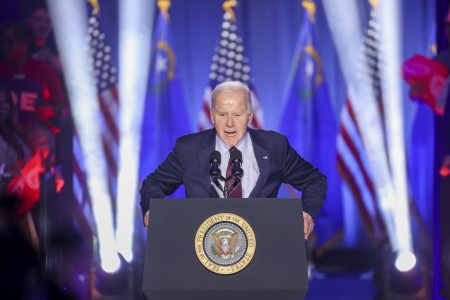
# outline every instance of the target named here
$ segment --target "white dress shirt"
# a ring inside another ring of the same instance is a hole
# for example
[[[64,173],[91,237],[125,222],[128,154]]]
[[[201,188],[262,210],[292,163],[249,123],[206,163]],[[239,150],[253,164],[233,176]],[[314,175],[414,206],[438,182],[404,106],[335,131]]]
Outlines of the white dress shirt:
[[[243,175],[241,180],[242,192],[242,198],[248,198],[251,192],[255,186],[258,179],[260,173],[257,161],[254,153],[252,141],[248,131],[243,138],[235,148],[241,151],[242,155],[242,163]],[[220,168],[222,176],[226,178],[226,173],[230,156],[230,152],[229,150],[231,147],[225,144],[221,138],[217,135],[216,137],[215,150],[219,151],[221,155],[221,163]],[[214,183],[211,183],[214,187],[220,197],[223,198],[224,196],[222,192]],[[224,182],[221,181],[222,188],[224,186]]]

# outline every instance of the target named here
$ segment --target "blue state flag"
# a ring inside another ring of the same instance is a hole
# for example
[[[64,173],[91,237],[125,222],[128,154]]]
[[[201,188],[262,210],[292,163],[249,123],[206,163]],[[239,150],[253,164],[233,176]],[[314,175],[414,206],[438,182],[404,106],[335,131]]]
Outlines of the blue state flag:
[[[328,177],[328,194],[322,211],[316,221],[314,230],[317,238],[317,249],[324,251],[340,239],[343,233],[342,208],[340,189],[340,181],[335,163],[336,151],[337,121],[331,103],[323,73],[323,68],[317,45],[314,29],[314,11],[305,6],[305,13],[290,71],[287,88],[284,111],[282,115],[279,130],[288,137],[291,144],[299,153],[303,157]],[[296,196],[291,187],[286,187],[290,195]]]
[[[155,170],[159,164],[161,164],[174,147],[177,138],[192,131],[184,97],[182,92],[180,79],[177,72],[176,57],[174,50],[174,45],[170,31],[170,21],[168,13],[168,7],[160,7],[157,26],[154,35],[152,58],[152,63],[150,71],[142,130],[141,154],[140,179],[144,179],[149,174]],[[180,188],[173,196],[180,197],[185,197]]]

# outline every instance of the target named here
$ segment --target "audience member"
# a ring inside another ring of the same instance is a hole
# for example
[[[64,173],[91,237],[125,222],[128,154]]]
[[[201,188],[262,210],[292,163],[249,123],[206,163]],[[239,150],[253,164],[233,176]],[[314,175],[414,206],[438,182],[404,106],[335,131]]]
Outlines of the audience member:
[[[15,209],[21,205],[20,201],[24,199],[20,199],[20,195],[11,195],[12,191],[9,189],[9,185],[13,179],[22,176],[21,169],[30,157],[30,152],[24,140],[14,124],[14,105],[9,91],[7,88],[0,86],[0,199],[16,197],[19,201],[14,204]],[[16,216],[17,225],[20,227],[27,240],[36,252],[39,253],[39,240],[33,218],[30,209]]]
[[[67,103],[62,84],[57,73],[47,64],[30,57],[30,48],[32,37],[31,31],[25,24],[13,22],[4,25],[0,32],[0,39],[1,45],[0,50],[3,59],[0,62],[0,76],[8,77],[20,80],[21,79],[33,80],[42,84],[44,88],[44,101],[56,110]]]
[[[0,76],[17,80],[25,80],[38,83],[43,86],[43,101],[34,104],[40,124],[32,124],[32,126],[25,126],[21,124],[29,146],[37,145],[40,147],[32,147],[33,152],[44,149],[46,149],[45,153],[53,152],[55,143],[54,138],[54,134],[59,132],[58,123],[58,117],[65,116],[67,111],[67,103],[62,85],[59,77],[55,70],[47,64],[41,61],[31,58],[29,54],[32,37],[30,29],[23,23],[12,22],[4,25],[0,32],[0,50],[3,59],[0,62]],[[37,144],[36,140],[38,136],[44,138],[44,145],[41,138]],[[51,157],[51,161],[56,160]]]
[[[51,65],[59,73],[61,73],[62,69],[61,63],[55,44],[51,39],[52,25],[47,7],[44,2],[39,4],[32,6],[27,17],[27,23],[31,29],[33,34],[33,42],[31,48],[31,57]]]

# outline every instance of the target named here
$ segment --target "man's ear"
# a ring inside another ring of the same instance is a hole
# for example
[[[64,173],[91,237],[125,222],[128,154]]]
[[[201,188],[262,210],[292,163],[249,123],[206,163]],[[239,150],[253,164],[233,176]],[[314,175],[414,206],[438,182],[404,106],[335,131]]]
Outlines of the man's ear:
[[[253,118],[253,112],[250,112],[249,115],[249,121],[247,125],[249,126],[252,122]]]
[[[210,113],[210,119],[212,124],[214,125],[213,111],[211,108]]]

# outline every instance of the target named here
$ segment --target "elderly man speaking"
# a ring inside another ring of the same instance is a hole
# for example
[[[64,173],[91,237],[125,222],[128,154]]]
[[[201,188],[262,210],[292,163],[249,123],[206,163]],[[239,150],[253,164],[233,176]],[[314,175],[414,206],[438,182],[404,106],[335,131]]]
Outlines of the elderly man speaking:
[[[160,166],[143,181],[141,192],[141,207],[144,217],[144,226],[148,227],[150,215],[150,199],[162,198],[173,193],[180,185],[185,184],[186,198],[233,198],[276,198],[282,182],[288,184],[302,192],[302,196],[305,240],[309,237],[314,227],[314,220],[321,208],[327,192],[327,179],[320,171],[305,160],[291,147],[286,137],[273,131],[257,130],[248,127],[252,120],[253,114],[250,92],[247,86],[240,82],[234,81],[220,83],[213,91],[211,102],[211,118],[214,128],[181,137],[177,139],[174,149]],[[234,180],[235,185],[229,186],[226,179],[232,177],[228,166],[237,159],[239,163],[238,180]],[[214,164],[215,155],[224,162],[231,160],[228,164]],[[217,175],[224,181],[223,186],[217,179]],[[218,169],[212,171],[215,176],[211,176],[211,167]],[[226,173],[226,177],[221,176]]]

